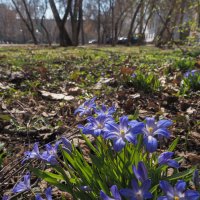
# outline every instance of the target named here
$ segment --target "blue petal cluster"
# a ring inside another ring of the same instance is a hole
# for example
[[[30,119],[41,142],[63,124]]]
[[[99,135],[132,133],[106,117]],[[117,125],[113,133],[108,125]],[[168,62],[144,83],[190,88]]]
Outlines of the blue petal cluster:
[[[180,180],[179,180],[173,188],[167,181],[160,181],[160,186],[165,195],[158,198],[158,200],[198,200],[200,196],[199,192],[192,190],[186,190],[186,183],[184,181]]]
[[[132,143],[135,144],[137,143],[137,134],[141,133],[144,126],[145,125],[141,122],[134,121],[130,122],[129,121],[127,116],[122,116],[120,119],[120,120],[119,124],[115,123],[114,121],[105,125],[106,128],[105,139],[112,139],[114,144],[114,150],[117,151],[121,151],[124,146],[125,146],[126,142],[127,141]]]
[[[194,76],[200,72],[197,70],[189,70],[191,71],[187,71],[184,75],[185,79],[186,78]]]
[[[91,115],[94,109],[95,107],[96,109],[96,105],[95,103],[96,97],[93,97],[95,98],[86,101],[76,109],[74,113],[75,115],[78,114],[79,114],[79,116],[87,115]]]
[[[72,148],[71,142],[67,139],[64,137],[62,137],[61,140],[57,141],[54,146],[50,144],[47,144],[45,145],[46,151],[44,151],[41,153],[40,153],[38,145],[39,145],[39,142],[35,143],[32,151],[26,151],[24,155],[25,155],[23,162],[29,159],[31,159],[35,158],[40,159],[47,162],[48,163],[52,165],[56,165],[58,164],[57,157],[57,153],[59,145],[62,143],[63,150],[67,151],[69,153],[71,152]]]
[[[100,115],[95,118],[96,117],[91,117],[91,116],[87,118],[88,123],[84,126],[81,125],[77,126],[81,129],[82,129],[83,134],[90,134],[94,136],[98,136],[101,135],[103,136],[106,130],[106,124],[114,122],[114,119],[110,116],[108,116],[101,114]]]
[[[158,158],[158,164],[161,165],[167,165],[174,168],[179,168],[179,163],[175,160],[172,159],[172,156],[175,154],[172,152],[165,152],[161,154],[160,155]]]
[[[26,191],[31,189],[30,180],[30,172],[27,172],[26,176],[25,174],[24,176],[22,180],[23,181],[21,181],[14,186],[12,190],[13,193],[17,193]]]
[[[155,118],[146,117],[146,124],[144,130],[143,128],[144,138],[144,146],[145,146],[147,151],[151,153],[155,152],[157,150],[158,142],[156,136],[160,136],[162,137],[169,138],[170,137],[170,133],[167,128],[172,125],[172,121],[170,120],[160,120],[157,122],[156,123]]]

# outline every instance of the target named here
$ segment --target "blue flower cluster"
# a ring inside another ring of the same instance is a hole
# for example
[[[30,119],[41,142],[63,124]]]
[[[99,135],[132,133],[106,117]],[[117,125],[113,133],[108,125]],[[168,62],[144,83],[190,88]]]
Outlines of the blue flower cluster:
[[[17,183],[16,184],[13,188],[12,191],[15,195],[15,193],[19,193],[27,191],[32,191],[32,192],[35,196],[35,200],[44,200],[41,195],[41,194],[36,193],[35,195],[31,188],[30,180],[31,176],[30,177],[30,172],[27,172],[22,179],[22,180]],[[52,190],[49,186],[45,191],[46,199],[48,200],[52,200]],[[7,195],[3,195],[5,196],[1,199],[4,200],[8,200],[11,198]]]
[[[33,149],[34,150],[28,151],[27,151],[23,154],[25,155],[24,159],[22,163],[23,163],[30,159],[35,159],[35,158],[43,161],[53,166],[59,164],[59,158],[57,154],[59,145],[62,145],[62,149],[66,151],[67,153],[71,153],[72,149],[72,145],[70,141],[64,137],[61,138],[61,139],[56,142],[54,146],[50,144],[46,144],[45,146],[46,150],[40,153],[38,145],[40,144],[37,142],[34,144]],[[31,177],[29,172],[27,172],[27,173],[20,182],[15,185],[12,190],[13,193],[18,193],[26,191],[31,191],[30,177]],[[47,200],[52,200],[51,193],[51,188],[47,188],[45,192]],[[40,194],[35,194],[35,199],[38,200],[43,200],[43,199]],[[3,198],[3,200],[8,200],[9,198],[9,196],[5,195]]]
[[[83,134],[90,134],[96,137],[100,136],[105,140],[112,140],[108,143],[113,145],[113,151],[119,152],[116,155],[129,143],[134,145],[138,144],[138,135],[140,135],[144,151],[148,152],[149,159],[152,155],[152,157],[158,153],[152,154],[157,151],[159,139],[171,137],[168,129],[172,124],[172,120],[161,120],[157,121],[152,117],[147,117],[144,123],[136,120],[129,120],[127,116],[120,117],[118,124],[114,119],[113,115],[117,109],[113,106],[109,108],[104,105],[97,107],[95,103],[95,98],[88,100],[74,112],[80,116],[87,116],[87,121],[86,125],[79,125],[78,127],[82,130]],[[113,185],[110,189],[110,194],[106,194],[102,189],[100,192],[100,198],[103,200],[120,200],[125,199],[136,200],[155,199],[152,189],[155,185],[151,179],[150,170],[148,171],[143,161],[135,161],[133,166],[130,164],[130,171],[132,169],[133,176],[129,182],[127,188],[122,186],[118,189],[118,185]],[[73,156],[74,149],[70,141],[64,137],[63,137],[53,145],[49,143],[45,145],[45,150],[39,150],[39,142],[35,143],[31,151],[26,151],[23,163],[30,159],[39,159],[49,164],[53,167],[58,167],[57,165],[63,166],[63,162],[58,155],[59,146],[62,146],[62,150]],[[182,180],[178,180],[174,187],[167,181],[159,179],[160,180],[159,185],[161,190],[157,192],[160,194],[162,189],[162,196],[158,197],[157,200],[200,200],[200,195],[198,191],[200,188],[200,179],[198,170],[196,170],[193,176],[194,190],[187,190],[186,183]],[[173,159],[174,152],[163,152],[157,157],[153,161],[158,168],[163,165],[174,168],[176,171],[179,167],[179,163]],[[28,172],[12,189],[12,193],[18,193],[26,191],[31,191],[34,195],[36,200],[43,200],[42,195],[33,193],[30,182],[30,173]],[[92,185],[85,185],[83,186],[78,186],[79,191],[92,192]],[[47,200],[52,200],[51,188],[50,187],[45,190],[45,195]],[[8,200],[11,198],[5,195],[2,200]]]
[[[196,75],[200,73],[198,70],[189,70],[191,71],[187,71],[184,75],[185,78],[188,78]]]
[[[116,151],[120,151],[123,149],[127,142],[133,143],[135,146],[137,143],[137,134],[143,134],[143,143],[145,147],[148,152],[152,153],[156,151],[158,146],[158,138],[164,137],[168,139],[170,137],[170,133],[167,128],[172,125],[172,120],[159,120],[157,123],[153,117],[148,117],[145,119],[145,123],[135,120],[129,121],[128,116],[123,116],[119,118],[119,123],[116,123],[112,115],[115,111],[115,107],[108,108],[104,105],[99,110],[96,106],[94,102],[95,98],[87,101],[77,109],[75,110],[75,114],[79,114],[81,116],[90,114],[90,115],[94,112],[95,116],[87,116],[87,123],[85,126],[81,125],[77,126],[82,130],[83,134],[90,134],[96,137],[100,135],[104,137],[104,139],[111,139],[113,142],[113,147]]]
[[[102,200],[122,200],[122,196],[126,197],[131,200],[139,200],[152,199],[153,197],[152,193],[149,191],[151,187],[151,181],[148,177],[148,173],[146,168],[143,162],[139,162],[137,170],[135,166],[133,166],[133,171],[137,179],[133,179],[131,182],[132,189],[127,188],[125,189],[118,190],[117,186],[113,185],[110,190],[111,190],[112,198],[110,197],[101,190],[100,192],[100,196]],[[169,183],[169,182],[162,180],[159,184],[165,196],[158,197],[157,200],[198,200],[200,197],[200,193],[194,190],[186,190],[186,184],[183,180],[179,180],[173,188]]]
[[[101,135],[105,139],[111,139],[113,142],[113,147],[116,152],[121,151],[125,146],[127,142],[137,145],[137,138],[138,134],[143,134],[143,144],[147,152],[152,153],[156,151],[158,147],[158,139],[165,138],[169,139],[170,133],[168,127],[172,125],[172,120],[159,120],[157,123],[154,117],[148,117],[145,119],[145,123],[135,120],[129,121],[128,116],[123,116],[119,118],[119,123],[116,123],[112,115],[115,111],[114,107],[106,108],[103,104],[102,108],[98,109],[94,103],[94,99],[86,101],[87,105],[85,108],[85,103],[78,108],[75,112],[75,114],[79,114],[80,116],[85,115],[87,116],[87,120],[86,126],[81,125],[77,126],[82,130],[83,134],[90,134],[96,137]],[[114,185],[110,188],[112,196],[111,198],[101,190],[100,195],[101,199],[106,200],[122,200],[123,197],[133,200],[137,200],[150,199],[153,197],[151,192],[149,191],[151,187],[151,181],[148,177],[148,173],[146,168],[143,162],[139,162],[137,168],[133,165],[133,171],[135,178],[131,180],[131,185],[132,189],[127,188],[118,190],[118,186]],[[183,180],[179,180],[173,188],[169,182],[162,180],[159,184],[163,192],[164,196],[158,197],[158,200],[198,200],[200,196],[199,192],[192,190],[186,190],[186,184]],[[158,165],[166,165],[175,168],[179,168],[179,163],[175,160],[172,159],[174,152],[165,152],[160,154],[158,158]],[[195,183],[196,187],[199,186],[200,182],[198,171],[195,171],[193,182]],[[87,115],[89,112],[90,115],[94,112],[94,116],[88,116]]]
[[[58,163],[57,157],[58,159],[57,153],[59,145],[62,143],[63,147],[63,149],[69,153],[71,152],[72,148],[72,146],[69,140],[64,137],[62,137],[60,141],[59,139],[55,144],[54,146],[50,144],[45,144],[46,150],[41,153],[40,153],[38,145],[39,145],[39,142],[35,143],[32,151],[29,151],[25,152],[25,157],[23,161],[24,162],[29,159],[31,159],[35,158],[40,159],[46,162],[51,164],[52,165],[57,165]]]

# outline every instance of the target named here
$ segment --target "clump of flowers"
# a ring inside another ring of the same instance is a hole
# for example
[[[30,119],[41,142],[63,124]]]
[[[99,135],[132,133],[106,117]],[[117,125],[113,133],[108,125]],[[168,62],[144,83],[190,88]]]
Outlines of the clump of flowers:
[[[76,110],[75,114],[87,116],[87,123],[84,125],[79,125],[87,149],[87,153],[78,146],[74,146],[70,141],[63,137],[53,145],[48,143],[43,151],[39,149],[39,143],[35,143],[33,150],[25,152],[25,157],[24,162],[30,159],[39,159],[47,164],[47,170],[38,169],[31,167],[31,172],[62,191],[70,193],[74,199],[90,199],[115,200],[143,200],[147,199],[170,200],[196,200],[200,199],[199,187],[200,183],[199,176],[199,172],[193,167],[187,170],[179,172],[179,168],[180,164],[177,158],[173,159],[174,155],[173,150],[178,142],[178,138],[173,141],[166,152],[158,151],[159,142],[162,137],[169,139],[171,134],[169,128],[172,124],[171,119],[162,119],[157,121],[152,117],[146,117],[145,121],[133,120],[129,120],[128,116],[124,116],[117,118],[112,117],[115,111],[114,107],[109,108],[104,105],[99,107],[95,106],[95,98],[86,102]],[[27,173],[22,180],[14,186],[13,192],[18,192],[31,191],[30,178],[30,173]],[[51,190],[49,187],[45,192],[47,200],[52,200]],[[193,180],[194,185],[193,189],[189,188],[189,184],[185,181]],[[96,141],[91,142],[87,136],[92,135]],[[42,200],[41,194],[36,194],[36,200]],[[168,168],[174,168],[169,175]]]
[[[181,94],[185,94],[191,91],[196,91],[200,90],[200,71],[196,70],[189,70],[191,71],[187,71],[184,75],[184,77],[181,83],[180,92]]]

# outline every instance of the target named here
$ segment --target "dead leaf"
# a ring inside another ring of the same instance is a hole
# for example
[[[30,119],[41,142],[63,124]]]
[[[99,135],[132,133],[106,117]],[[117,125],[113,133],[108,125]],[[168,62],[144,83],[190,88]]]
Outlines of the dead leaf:
[[[53,93],[46,91],[42,90],[39,92],[43,95],[41,96],[47,97],[53,100],[63,100],[70,101],[74,100],[74,97],[70,95],[61,94]]]
[[[191,107],[190,107],[185,111],[189,114],[194,114],[192,113],[196,112],[196,109],[195,109]]]

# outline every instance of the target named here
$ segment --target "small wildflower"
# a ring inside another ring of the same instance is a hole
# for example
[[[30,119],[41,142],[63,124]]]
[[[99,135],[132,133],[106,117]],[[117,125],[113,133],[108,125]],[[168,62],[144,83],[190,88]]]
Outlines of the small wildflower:
[[[49,186],[45,191],[46,199],[48,200],[52,200],[52,190]],[[44,200],[41,196],[40,194],[36,194],[35,199],[36,200]]]
[[[163,191],[165,195],[158,198],[158,200],[198,200],[200,196],[198,192],[193,190],[186,190],[186,183],[184,181],[180,180],[179,180],[173,188],[167,181],[160,181],[160,186]]]
[[[173,152],[165,152],[161,154],[160,155],[158,158],[158,164],[161,165],[167,165],[174,168],[179,168],[179,163],[175,160],[171,159],[174,154]]]
[[[82,105],[77,108],[74,113],[75,115],[79,113],[80,116],[87,115],[91,115],[94,108],[96,108],[96,103],[95,105],[96,96],[95,98],[85,101]]]
[[[170,137],[170,132],[166,129],[173,124],[171,120],[160,120],[156,123],[154,118],[151,118],[147,117],[146,120],[146,126],[143,130],[144,136],[144,144],[146,148],[147,151],[153,153],[151,152],[155,152],[157,149],[158,143],[156,138],[155,137],[156,135],[161,136],[168,138]]]
[[[130,76],[133,78],[136,78],[137,74],[136,76],[136,73],[134,73]]]
[[[66,152],[71,153],[72,149],[72,144],[71,143],[67,138],[63,137],[61,139],[63,146],[62,147]]]
[[[12,190],[14,192],[12,193],[17,193],[26,191],[31,189],[30,180],[30,172],[26,172],[28,173],[23,177],[23,180],[18,183],[14,186]]]
[[[120,151],[125,145],[127,140],[128,141],[134,144],[138,143],[137,142],[137,134],[141,133],[142,130],[144,126],[143,123],[139,122],[136,122],[130,126],[129,123],[128,117],[126,116],[122,116],[120,119],[120,121],[119,126],[116,122],[108,123],[105,125],[107,130],[106,131],[105,135],[105,139],[112,139],[114,143],[114,147],[115,151]]]
[[[100,196],[102,200],[121,200],[122,199],[119,193],[118,189],[116,185],[113,185],[110,189],[111,192],[113,197],[111,198],[107,195],[101,190],[100,192]]]
[[[38,148],[39,143],[37,142],[36,142],[33,147],[33,150],[31,151],[27,151],[24,153],[25,157],[23,161],[22,162],[22,163],[27,160],[30,159],[36,158],[40,159],[41,157],[39,150],[39,146]]]
[[[2,200],[9,200],[9,195],[4,195],[2,198]]]
[[[185,78],[191,77],[199,73],[199,71],[197,70],[190,70],[192,71],[187,71],[184,75]]]
[[[51,164],[52,165],[57,165],[58,163],[57,158],[56,160],[57,156],[57,153],[58,147],[61,142],[60,139],[59,142],[58,140],[54,146],[50,145],[52,144],[47,144],[45,145],[46,149],[47,150],[43,152],[41,156],[42,160],[43,160]]]
[[[149,190],[151,186],[151,181],[149,179],[144,181],[141,186],[139,186],[137,181],[134,178],[131,183],[132,187],[132,189],[122,189],[120,190],[120,194],[121,194],[126,197],[130,198],[132,200],[140,200],[151,199],[153,197],[151,193],[150,194]]]
[[[93,117],[89,117],[87,118],[88,122],[85,126],[80,125],[78,126],[81,130],[82,129],[83,134],[90,134],[94,136],[104,135],[105,131],[105,125],[108,123],[110,123],[114,121],[114,119],[108,116],[104,115],[100,115],[95,118]]]
[[[102,115],[111,116],[115,113],[116,109],[115,106],[110,107],[108,108],[103,104],[101,108],[102,109],[99,109],[95,108],[94,110],[97,115]]]

